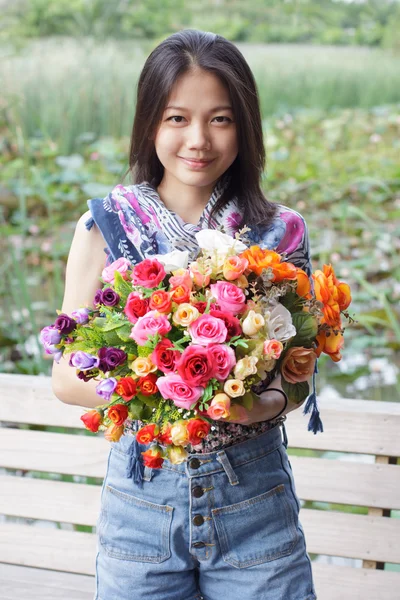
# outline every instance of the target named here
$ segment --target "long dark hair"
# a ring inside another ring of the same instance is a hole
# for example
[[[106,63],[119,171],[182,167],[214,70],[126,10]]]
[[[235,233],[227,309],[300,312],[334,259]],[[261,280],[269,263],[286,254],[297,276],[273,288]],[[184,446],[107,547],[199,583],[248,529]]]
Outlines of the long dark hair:
[[[218,34],[191,29],[185,29],[170,36],[158,45],[151,53],[147,59],[140,75],[137,88],[137,103],[130,144],[129,169],[134,183],[138,184],[146,181],[157,187],[162,180],[164,169],[156,154],[153,139],[165,108],[173,85],[180,76],[196,67],[214,74],[228,87],[236,123],[239,149],[237,157],[226,172],[229,183],[214,206],[211,215],[223,208],[232,197],[236,196],[243,213],[243,224],[269,224],[276,214],[277,206],[267,200],[261,189],[260,182],[265,166],[265,150],[263,142],[262,125],[257,87],[252,72],[244,57],[234,44]]]

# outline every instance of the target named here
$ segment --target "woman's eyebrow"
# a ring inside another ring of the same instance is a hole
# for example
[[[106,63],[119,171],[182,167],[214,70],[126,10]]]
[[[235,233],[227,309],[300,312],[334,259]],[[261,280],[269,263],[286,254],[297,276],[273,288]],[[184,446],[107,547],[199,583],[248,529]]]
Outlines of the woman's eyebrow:
[[[210,113],[222,110],[232,110],[232,107],[229,105],[221,105],[210,109],[209,113]],[[185,111],[190,110],[184,107],[172,105],[168,105],[165,110],[171,109],[183,111]]]

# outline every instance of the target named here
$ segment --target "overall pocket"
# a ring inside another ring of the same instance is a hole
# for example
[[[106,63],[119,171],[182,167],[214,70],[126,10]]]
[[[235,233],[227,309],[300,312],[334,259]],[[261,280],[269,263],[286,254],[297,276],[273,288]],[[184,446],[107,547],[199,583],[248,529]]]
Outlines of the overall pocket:
[[[296,522],[297,518],[294,510],[288,498],[284,484],[280,484],[267,492],[236,504],[214,509],[211,510],[224,561],[237,568],[244,568],[278,559],[291,554],[299,538],[299,533]]]
[[[140,562],[159,563],[165,561],[171,556],[170,543],[170,534],[173,511],[173,507],[166,505],[158,505],[136,497],[116,489],[109,484],[105,486],[102,512],[98,532],[100,544],[108,555],[114,558]]]

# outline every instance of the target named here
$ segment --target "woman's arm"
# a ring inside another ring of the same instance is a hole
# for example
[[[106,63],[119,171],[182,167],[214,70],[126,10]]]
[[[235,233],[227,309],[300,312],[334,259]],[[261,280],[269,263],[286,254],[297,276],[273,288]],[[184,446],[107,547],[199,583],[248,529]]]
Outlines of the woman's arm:
[[[67,262],[64,297],[61,311],[70,315],[73,310],[83,306],[91,307],[96,291],[100,286],[99,278],[104,267],[106,258],[104,251],[105,243],[99,230],[95,224],[88,232],[85,226],[85,222],[90,216],[90,210],[80,217],[76,227]],[[100,381],[92,380],[85,382],[77,377],[75,369],[69,365],[69,354],[65,358],[62,356],[59,363],[53,361],[52,378],[52,390],[56,397],[64,403],[79,405],[90,408],[103,404],[102,399],[96,393],[95,388]]]

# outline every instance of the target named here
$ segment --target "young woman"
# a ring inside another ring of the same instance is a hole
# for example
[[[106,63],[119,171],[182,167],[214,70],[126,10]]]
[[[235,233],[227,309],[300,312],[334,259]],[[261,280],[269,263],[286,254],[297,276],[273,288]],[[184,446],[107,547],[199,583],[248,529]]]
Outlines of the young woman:
[[[139,454],[146,449],[134,439],[141,422],[130,421],[120,441],[111,443],[106,476],[102,487],[101,512],[97,523],[96,600],[222,600],[312,600],[316,599],[310,562],[299,517],[300,506],[287,453],[287,439],[284,424],[286,413],[298,407],[287,402],[278,377],[265,391],[259,391],[260,400],[244,423],[215,420],[209,438],[191,449],[187,460],[177,465],[165,460],[162,469],[143,468]],[[140,75],[129,162],[133,185],[117,185],[106,197],[88,200],[89,211],[78,221],[67,264],[66,283],[62,312],[69,312],[81,305],[91,305],[105,262],[104,249],[108,256],[106,265],[122,256],[135,263],[145,258],[177,249],[189,251],[189,259],[194,260],[198,251],[194,234],[202,228],[221,228],[231,236],[246,224],[249,228],[248,242],[286,254],[286,258],[311,275],[308,234],[304,218],[296,211],[266,201],[259,184],[266,164],[257,88],[251,70],[237,47],[219,35],[186,29],[167,38],[149,56]],[[95,391],[96,381],[80,381],[65,360],[53,368],[53,390],[61,401],[93,408],[101,403]]]

